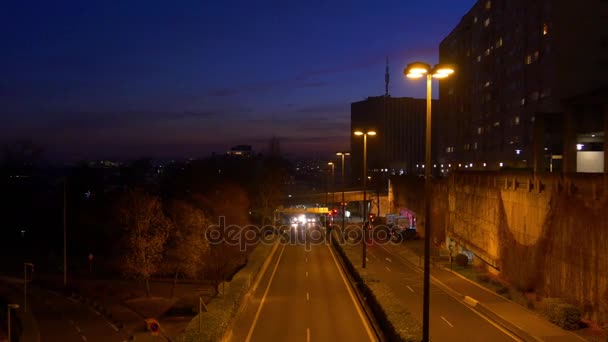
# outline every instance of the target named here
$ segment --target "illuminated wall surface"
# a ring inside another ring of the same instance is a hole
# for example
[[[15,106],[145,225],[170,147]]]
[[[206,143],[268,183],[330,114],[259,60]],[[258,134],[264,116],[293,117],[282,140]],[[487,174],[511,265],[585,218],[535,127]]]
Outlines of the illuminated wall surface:
[[[605,213],[608,208],[608,191],[604,188],[603,175],[577,175],[565,177],[552,175],[542,176],[537,180],[522,173],[458,174],[433,183],[431,218],[433,230],[433,241],[442,242],[449,238],[455,240],[457,248],[463,247],[474,253],[478,264],[489,265],[521,290],[534,291],[543,296],[560,297],[573,304],[580,306],[586,317],[600,321],[608,321],[608,252],[608,222],[605,218]],[[396,177],[391,180],[390,200],[394,208],[407,207],[421,214],[423,207],[423,181],[413,178]],[[424,222],[419,214],[419,230],[424,233]]]
[[[582,152],[577,152],[577,172],[594,173],[600,173],[604,172],[604,152],[600,151],[586,151]]]

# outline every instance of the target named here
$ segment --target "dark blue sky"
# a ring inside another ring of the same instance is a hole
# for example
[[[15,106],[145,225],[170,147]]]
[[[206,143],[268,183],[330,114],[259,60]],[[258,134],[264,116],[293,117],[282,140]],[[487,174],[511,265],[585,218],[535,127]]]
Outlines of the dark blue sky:
[[[175,157],[206,156],[212,151],[223,152],[234,144],[253,144],[255,149],[263,152],[271,136],[282,137],[281,148],[290,155],[321,155],[349,147],[350,103],[383,93],[385,56],[389,55],[391,71],[390,92],[392,96],[424,97],[424,84],[404,79],[402,71],[407,62],[420,59],[435,63],[438,59],[438,45],[476,0],[394,1],[243,1],[189,1],[118,1],[41,1],[5,0],[0,11],[0,136],[3,142],[29,138],[46,147],[47,155],[69,159],[85,159],[107,157]]]

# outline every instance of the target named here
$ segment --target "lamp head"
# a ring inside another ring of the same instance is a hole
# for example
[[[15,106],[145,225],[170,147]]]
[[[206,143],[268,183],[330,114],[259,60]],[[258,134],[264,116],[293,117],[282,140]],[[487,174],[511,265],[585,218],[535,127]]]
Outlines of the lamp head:
[[[362,136],[364,133],[361,131],[356,131],[353,133],[357,136]]]
[[[422,62],[412,62],[414,63],[409,63],[404,70],[404,74],[409,78],[419,78],[423,76],[428,73],[429,73],[430,69],[430,65],[427,64]]]

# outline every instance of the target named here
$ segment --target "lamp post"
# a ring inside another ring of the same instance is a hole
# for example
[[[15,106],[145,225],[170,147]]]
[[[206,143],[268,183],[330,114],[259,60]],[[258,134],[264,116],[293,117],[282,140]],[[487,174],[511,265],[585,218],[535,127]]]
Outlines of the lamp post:
[[[334,202],[335,204],[335,197],[334,184],[334,180],[335,164],[332,162],[328,162],[328,165],[331,166],[331,179],[330,186],[332,194],[332,207]]]
[[[23,311],[26,312],[27,312],[27,272],[28,266],[32,268],[31,269],[32,273],[34,270],[34,265],[33,263],[25,262],[24,265],[24,304]]]
[[[342,219],[343,217],[342,226],[342,230],[344,233],[345,225],[345,172],[345,156],[350,156],[350,152],[337,152],[336,155],[341,157],[341,178],[342,196],[342,200],[341,204],[342,210]]]
[[[353,133],[357,136],[363,136],[363,212],[362,219],[363,223],[362,228],[362,268],[366,268],[366,255],[367,233],[367,216],[366,209],[367,205],[366,200],[367,173],[367,137],[376,135],[376,131],[369,131],[365,132],[361,131],[356,131]]]
[[[431,238],[430,209],[431,171],[432,167],[431,160],[431,101],[432,77],[440,79],[445,78],[454,73],[454,67],[450,65],[438,64],[432,67],[428,64],[420,62],[415,62],[407,65],[404,74],[409,78],[421,78],[426,75],[427,84],[426,115],[425,154],[425,163],[424,167],[425,177],[424,197],[425,203],[425,220],[424,261],[423,296],[423,342],[430,341],[429,336],[429,315],[430,293],[430,242]]]
[[[7,307],[7,312],[8,328],[7,333],[8,331],[8,342],[11,342],[11,309],[18,309],[20,305],[16,304],[8,304]]]

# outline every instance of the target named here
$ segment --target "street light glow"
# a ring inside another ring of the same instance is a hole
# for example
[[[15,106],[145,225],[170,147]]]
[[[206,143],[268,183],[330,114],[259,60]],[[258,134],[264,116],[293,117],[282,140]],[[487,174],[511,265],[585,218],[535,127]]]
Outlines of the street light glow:
[[[360,136],[364,134],[362,131],[356,131],[353,133],[357,136]]]
[[[374,131],[369,131],[368,130],[367,135],[374,136],[376,135],[376,132]]]

